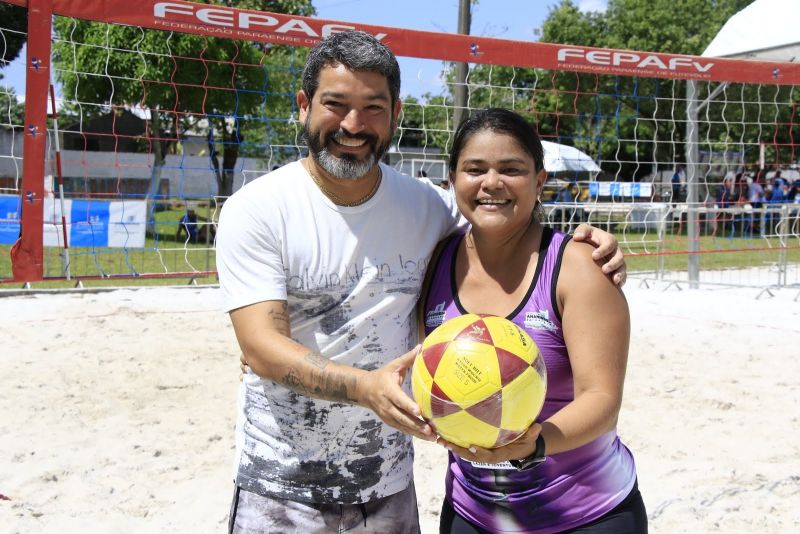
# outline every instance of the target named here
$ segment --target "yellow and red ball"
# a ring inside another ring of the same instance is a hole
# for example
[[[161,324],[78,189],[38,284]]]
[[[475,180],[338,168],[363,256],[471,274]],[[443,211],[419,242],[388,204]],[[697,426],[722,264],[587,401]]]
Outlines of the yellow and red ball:
[[[509,320],[496,316],[468,314],[448,320],[430,333],[425,340],[412,368],[412,390],[414,399],[421,409],[422,415],[444,439],[463,447],[474,445],[486,448],[500,447],[513,441],[523,434],[537,417],[544,402],[546,387],[546,372],[543,358],[537,346],[526,332]]]

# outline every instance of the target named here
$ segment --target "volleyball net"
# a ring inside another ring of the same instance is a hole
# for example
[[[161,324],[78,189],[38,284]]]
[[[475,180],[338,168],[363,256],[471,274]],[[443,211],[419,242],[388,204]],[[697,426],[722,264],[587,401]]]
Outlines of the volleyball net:
[[[308,49],[329,33],[355,28],[374,34],[400,57],[417,58],[412,68],[404,65],[403,112],[386,163],[415,178],[424,175],[435,184],[446,179],[447,153],[457,123],[473,110],[492,106],[514,109],[536,124],[544,142],[549,178],[542,196],[548,224],[570,231],[583,221],[614,232],[627,254],[631,272],[662,280],[769,287],[800,284],[800,174],[797,165],[800,154],[800,65],[525,42],[382,27],[179,1],[1,0],[28,10],[28,28],[0,27],[3,44],[22,34],[27,40],[25,100],[0,87],[0,248],[14,253],[0,259],[2,282],[179,277],[215,281],[214,230],[223,200],[249,180],[305,155],[295,98]],[[9,63],[5,48],[0,62]]]

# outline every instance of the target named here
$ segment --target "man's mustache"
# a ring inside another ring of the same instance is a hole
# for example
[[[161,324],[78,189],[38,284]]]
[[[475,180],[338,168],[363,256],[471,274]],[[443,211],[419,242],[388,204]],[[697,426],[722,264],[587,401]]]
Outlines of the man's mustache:
[[[361,139],[365,140],[369,143],[374,144],[377,140],[377,136],[363,132],[353,134],[346,131],[340,128],[339,130],[328,135],[328,139],[338,140],[337,139],[345,137],[353,139]]]

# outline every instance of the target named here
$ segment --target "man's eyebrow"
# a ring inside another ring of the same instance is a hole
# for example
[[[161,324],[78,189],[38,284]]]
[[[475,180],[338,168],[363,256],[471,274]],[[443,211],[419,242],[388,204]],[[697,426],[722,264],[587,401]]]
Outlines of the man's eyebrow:
[[[331,90],[324,90],[319,92],[320,98],[327,97],[329,98],[344,99],[348,98],[351,95],[348,93]],[[370,101],[383,101],[387,102],[390,100],[389,96],[383,93],[375,93],[370,95],[365,98]]]

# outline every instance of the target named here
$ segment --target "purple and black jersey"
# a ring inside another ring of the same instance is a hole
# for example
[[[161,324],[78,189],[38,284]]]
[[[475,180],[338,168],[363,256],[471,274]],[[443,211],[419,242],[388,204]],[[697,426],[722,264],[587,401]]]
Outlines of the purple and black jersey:
[[[446,485],[447,498],[459,515],[482,528],[496,532],[546,533],[566,530],[586,524],[604,515],[624,500],[634,486],[636,475],[633,457],[613,430],[574,450],[548,456],[545,462],[530,470],[517,471],[506,462],[494,465],[474,464],[450,453]],[[573,376],[556,301],[555,289],[564,249],[570,239],[568,235],[544,228],[538,262],[532,283],[522,302],[507,318],[525,330],[537,344],[545,360],[547,371],[547,390],[545,402],[537,422],[545,421],[573,400]],[[425,334],[448,319],[471,312],[479,314],[481,310],[465,310],[459,300],[455,285],[455,254],[464,235],[460,234],[452,237],[445,246],[435,266],[432,280],[424,305]]]

